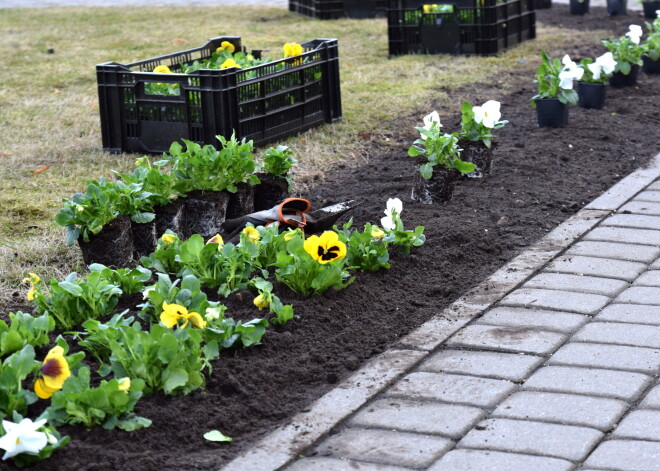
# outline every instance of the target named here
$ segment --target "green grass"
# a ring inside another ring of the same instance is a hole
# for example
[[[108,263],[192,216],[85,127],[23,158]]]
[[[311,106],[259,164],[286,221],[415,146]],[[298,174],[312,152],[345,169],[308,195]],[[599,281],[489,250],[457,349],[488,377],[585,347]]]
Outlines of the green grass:
[[[341,84],[344,119],[336,124],[319,127],[285,141],[295,152],[299,162],[295,172],[297,188],[304,188],[337,163],[356,165],[369,159],[382,145],[398,149],[408,147],[422,116],[436,108],[443,119],[457,120],[463,98],[457,90],[468,84],[498,80],[504,92],[513,88],[506,80],[507,72],[517,67],[533,80],[541,48],[557,57],[574,44],[602,39],[607,33],[565,30],[537,25],[537,37],[493,58],[410,55],[387,60],[387,27],[385,19],[320,21],[303,18],[280,9],[248,7],[191,8],[57,8],[0,10],[0,56],[5,60],[0,71],[0,241],[0,311],[12,302],[14,293],[25,291],[19,282],[30,271],[39,273],[43,278],[65,276],[69,271],[82,269],[78,248],[64,246],[64,230],[52,222],[63,198],[83,189],[85,180],[111,175],[111,170],[131,170],[137,155],[114,155],[102,152],[95,70],[95,64],[110,61],[127,63],[202,45],[208,38],[224,35],[239,35],[248,49],[266,49],[265,56],[280,57],[283,42],[302,42],[316,37],[339,38]],[[33,174],[46,165],[48,170]]]

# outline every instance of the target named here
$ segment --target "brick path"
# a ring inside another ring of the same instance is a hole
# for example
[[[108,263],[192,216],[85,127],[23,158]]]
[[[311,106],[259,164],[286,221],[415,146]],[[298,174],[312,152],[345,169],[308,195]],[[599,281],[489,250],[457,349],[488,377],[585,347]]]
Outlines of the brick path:
[[[345,471],[660,471],[660,204],[660,153],[649,168],[634,172],[484,282],[371,363],[248,452],[223,468],[227,471]]]

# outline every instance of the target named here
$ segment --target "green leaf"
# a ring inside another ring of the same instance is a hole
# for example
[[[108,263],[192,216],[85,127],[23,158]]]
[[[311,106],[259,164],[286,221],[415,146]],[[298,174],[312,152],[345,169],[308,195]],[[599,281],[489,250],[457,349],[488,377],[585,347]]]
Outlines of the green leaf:
[[[219,431],[217,430],[213,430],[204,434],[203,436],[206,440],[214,442],[231,442],[234,440],[230,437],[226,436]]]
[[[433,173],[433,168],[432,164],[428,163],[427,163],[420,166],[420,173],[423,178],[427,180],[431,178]]]
[[[419,149],[415,146],[413,144],[408,150],[408,156],[413,157],[420,155],[420,153]]]
[[[163,389],[166,394],[171,394],[174,390],[187,384],[189,377],[188,372],[182,368],[174,368],[170,370],[166,370],[165,375],[165,380],[163,385]]]
[[[128,432],[148,427],[152,424],[151,420],[143,417],[137,416],[131,416],[131,417],[120,419],[116,421],[116,427]]]
[[[154,220],[155,216],[155,213],[151,212],[140,212],[131,216],[131,220],[134,222],[139,223],[145,224],[143,223],[148,223]]]
[[[22,348],[24,343],[23,339],[19,333],[14,331],[10,331],[3,335],[0,344],[0,350],[3,355],[16,351]]]
[[[83,295],[83,289],[78,285],[67,281],[63,281],[59,283],[58,282],[58,286],[71,294],[76,297],[79,297]]]
[[[460,172],[463,173],[469,173],[475,170],[476,166],[474,163],[466,162],[459,159],[455,159],[454,162],[454,168]]]

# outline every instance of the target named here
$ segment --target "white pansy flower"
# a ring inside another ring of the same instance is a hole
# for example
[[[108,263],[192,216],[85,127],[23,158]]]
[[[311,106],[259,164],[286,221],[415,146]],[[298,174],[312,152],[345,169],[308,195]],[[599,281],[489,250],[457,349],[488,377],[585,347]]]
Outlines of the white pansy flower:
[[[221,317],[220,316],[222,313],[221,309],[220,309],[216,307],[208,307],[205,313],[205,317],[207,321],[217,320]]]
[[[475,123],[482,124],[488,128],[493,128],[499,121],[501,117],[500,106],[500,102],[493,100],[489,100],[481,106],[474,106],[472,110],[474,114]]]
[[[599,80],[601,76],[602,67],[596,62],[594,63],[587,64],[587,66],[592,75],[594,80]]]
[[[656,10],[656,17],[659,18],[660,18],[660,9],[658,10]]]
[[[565,69],[571,69],[571,70],[577,67],[577,64],[573,61],[570,58],[568,54],[567,54],[563,57],[562,61],[562,65],[563,63]]]
[[[143,294],[143,300],[146,300],[148,297],[150,292],[155,291],[156,291],[156,288],[153,286],[144,290],[142,294]]]
[[[604,73],[609,75],[613,73],[615,69],[617,62],[614,58],[612,52],[607,52],[595,59],[595,63],[599,65]]]
[[[437,111],[433,111],[428,115],[423,118],[424,125],[423,128],[430,131],[434,124],[437,123],[439,129],[443,126],[441,125],[439,115]],[[428,137],[421,133],[421,138],[424,140]]]
[[[6,434],[0,438],[0,448],[6,450],[2,459],[5,460],[13,457],[21,453],[37,454],[47,445],[48,441],[46,433],[36,431],[46,424],[46,419],[39,420],[35,422],[28,418],[24,418],[20,423],[14,423],[9,421],[3,420],[2,424]]]
[[[634,44],[639,44],[640,42],[641,37],[643,33],[641,26],[637,25],[629,25],[629,30],[625,35],[629,37]]]
[[[402,201],[398,198],[389,198],[386,204],[385,216],[381,220],[381,226],[385,229],[391,231],[396,228],[396,220],[402,211]]]

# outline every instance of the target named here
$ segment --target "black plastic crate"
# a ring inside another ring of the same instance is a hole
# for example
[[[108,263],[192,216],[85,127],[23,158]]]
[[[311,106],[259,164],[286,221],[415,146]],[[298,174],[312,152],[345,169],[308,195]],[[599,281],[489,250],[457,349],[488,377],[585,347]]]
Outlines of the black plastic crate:
[[[385,16],[387,5],[387,0],[289,0],[289,11],[302,15],[323,20],[347,17],[356,19],[369,18],[373,18],[379,16]]]
[[[300,132],[320,124],[334,122],[342,117],[338,60],[338,43],[336,39],[316,39],[302,44],[304,51],[303,55],[275,61],[251,68],[203,69],[187,74],[177,73],[183,64],[210,58],[223,41],[231,42],[237,51],[241,50],[241,37],[220,37],[211,39],[201,47],[124,65],[112,62],[96,65],[103,149],[112,152],[160,153],[168,150],[173,141],[183,138],[202,144],[217,144],[216,135],[230,136],[234,131],[238,137],[254,141],[258,145]],[[154,83],[171,84],[180,91],[178,95],[157,95],[148,93],[145,85]],[[173,73],[152,73],[157,65],[167,65]],[[261,51],[252,51],[256,56]]]
[[[423,5],[428,2],[416,0],[389,0],[387,13],[388,23],[389,55],[393,56],[412,53],[446,54],[469,54],[486,55],[498,53],[525,40],[536,38],[534,0],[456,0],[442,5],[451,5],[453,11],[449,13],[423,13]]]

